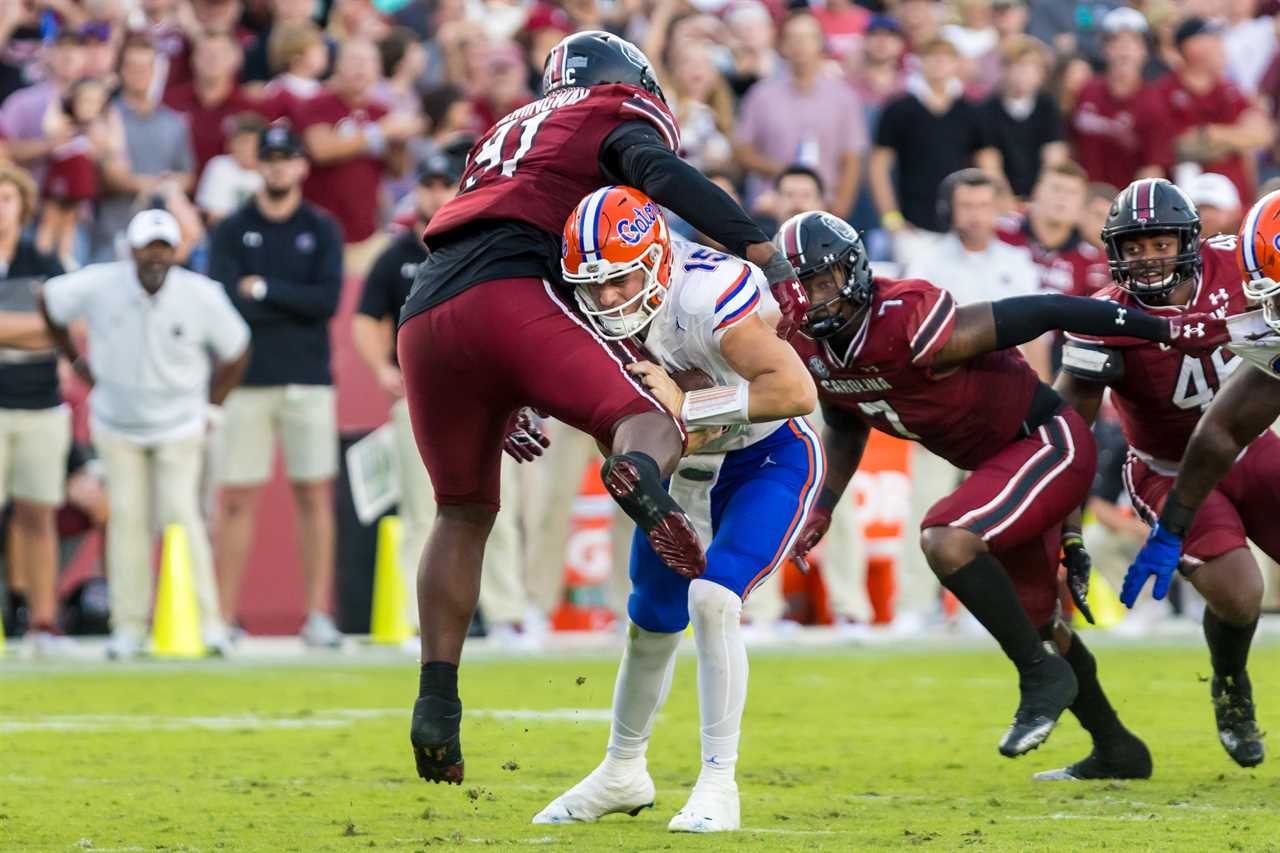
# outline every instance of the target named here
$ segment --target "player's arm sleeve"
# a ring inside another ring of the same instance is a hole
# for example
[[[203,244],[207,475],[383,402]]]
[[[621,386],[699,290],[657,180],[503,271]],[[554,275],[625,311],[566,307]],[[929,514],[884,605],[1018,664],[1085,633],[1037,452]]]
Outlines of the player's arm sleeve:
[[[992,302],[991,307],[995,328],[995,349],[1004,349],[1033,340],[1050,331],[1057,330],[1078,334],[1097,336],[1121,336],[1165,343],[1170,341],[1169,320],[1103,300],[1062,295],[1044,294],[1006,298]]]
[[[718,344],[725,333],[752,315],[759,313],[761,302],[761,288],[764,278],[749,265],[741,263],[741,269],[732,283],[717,296],[713,313],[713,338]]]
[[[1068,340],[1062,351],[1062,369],[1072,376],[1090,382],[1108,385],[1120,380],[1124,374],[1124,358],[1120,350],[1095,343],[1073,340]]]
[[[756,243],[768,242],[768,236],[732,198],[695,168],[682,160],[668,147],[665,137],[652,125],[644,121],[627,122],[609,135],[602,146],[600,160],[605,176],[619,183],[636,187],[692,225],[696,229],[740,256],[744,255],[746,246]]]

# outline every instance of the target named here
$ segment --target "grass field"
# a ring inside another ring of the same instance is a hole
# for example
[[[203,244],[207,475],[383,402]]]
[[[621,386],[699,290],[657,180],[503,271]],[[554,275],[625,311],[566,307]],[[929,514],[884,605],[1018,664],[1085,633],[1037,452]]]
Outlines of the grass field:
[[[1068,719],[1041,750],[1014,762],[1001,758],[994,747],[1016,703],[1012,671],[994,651],[854,651],[814,654],[755,653],[739,777],[746,831],[733,838],[673,836],[664,830],[698,771],[694,660],[683,657],[649,757],[659,804],[635,819],[617,815],[590,826],[533,827],[527,821],[540,807],[595,766],[603,751],[615,661],[603,659],[472,661],[462,670],[468,779],[461,789],[425,785],[413,776],[406,729],[417,677],[413,663],[304,662],[289,666],[239,662],[62,668],[0,662],[0,849],[7,851],[135,850],[336,851],[458,848],[611,850],[870,850],[1280,850],[1280,775],[1274,762],[1248,772],[1229,763],[1212,729],[1206,654],[1197,644],[1169,647],[1108,646],[1098,653],[1104,678],[1127,721],[1153,745],[1157,778],[1137,783],[1032,783],[1031,772],[1077,759],[1087,751],[1087,737]],[[1269,643],[1255,653],[1253,664],[1262,725],[1280,717],[1280,647]]]

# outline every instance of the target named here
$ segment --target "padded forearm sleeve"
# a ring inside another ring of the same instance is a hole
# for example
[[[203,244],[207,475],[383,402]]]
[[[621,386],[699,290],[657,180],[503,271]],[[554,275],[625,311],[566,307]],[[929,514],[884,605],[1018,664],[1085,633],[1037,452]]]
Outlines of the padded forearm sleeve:
[[[1056,330],[1099,337],[1128,337],[1166,343],[1170,340],[1169,324],[1166,319],[1103,300],[1061,295],[1035,295],[1006,298],[992,303],[992,311],[995,324],[997,349],[1004,349],[1034,340],[1047,332]]]

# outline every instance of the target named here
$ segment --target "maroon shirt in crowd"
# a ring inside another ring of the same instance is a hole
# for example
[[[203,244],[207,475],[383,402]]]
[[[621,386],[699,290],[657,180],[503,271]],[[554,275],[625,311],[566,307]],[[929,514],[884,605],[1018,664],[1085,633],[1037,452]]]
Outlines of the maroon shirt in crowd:
[[[1047,249],[1032,234],[1028,219],[1020,218],[998,228],[997,235],[1003,242],[1027,248],[1040,272],[1040,288],[1042,292],[1082,296],[1088,296],[1111,284],[1111,279],[1107,259],[1101,251],[1083,239],[1077,230],[1073,230],[1066,243],[1054,249]]]
[[[1201,95],[1192,92],[1174,71],[1152,84],[1153,99],[1162,119],[1156,132],[1143,135],[1148,149],[1148,161],[1162,167],[1170,173],[1177,160],[1175,148],[1177,137],[1188,130],[1208,124],[1234,124],[1252,105],[1234,82],[1223,80]],[[1202,164],[1204,171],[1221,174],[1231,179],[1236,186],[1241,199],[1253,199],[1254,193],[1251,176],[1246,170],[1243,154],[1236,153],[1214,162]]]
[[[195,159],[197,181],[208,161],[225,152],[227,139],[234,126],[236,116],[246,112],[256,112],[270,118],[259,102],[249,96],[238,87],[233,87],[227,97],[219,104],[208,105],[201,102],[195,91],[194,83],[189,82],[168,88],[163,99],[166,105],[187,117],[190,127]]]
[[[1154,164],[1148,158],[1146,137],[1157,130],[1159,103],[1148,85],[1143,85],[1130,97],[1118,98],[1109,90],[1104,75],[1094,75],[1081,90],[1068,123],[1068,135],[1076,160],[1086,172],[1090,181],[1106,182],[1121,190],[1134,180],[1140,168]]]
[[[368,238],[377,230],[379,189],[385,165],[380,157],[366,153],[347,159],[322,165],[314,163],[303,189],[306,199],[333,214],[342,228],[345,243],[358,243]],[[314,125],[329,124],[341,136],[356,134],[365,125],[375,123],[388,112],[380,102],[371,101],[354,108],[335,93],[326,90],[317,96],[299,104],[296,109],[297,127],[299,133]]]

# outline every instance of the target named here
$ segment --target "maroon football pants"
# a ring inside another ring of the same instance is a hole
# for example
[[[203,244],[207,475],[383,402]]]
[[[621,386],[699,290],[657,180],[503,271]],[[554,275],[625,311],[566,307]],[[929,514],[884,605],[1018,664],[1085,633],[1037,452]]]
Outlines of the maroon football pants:
[[[503,440],[519,407],[530,406],[589,434],[608,447],[616,424],[626,417],[645,412],[668,413],[624,367],[637,358],[628,347],[602,340],[551,285],[535,277],[486,281],[407,320],[398,332],[398,352],[416,444],[430,475],[438,504],[476,504],[498,509],[499,474]]]

